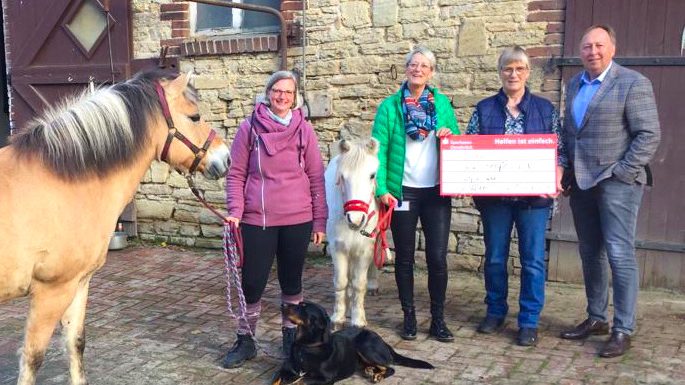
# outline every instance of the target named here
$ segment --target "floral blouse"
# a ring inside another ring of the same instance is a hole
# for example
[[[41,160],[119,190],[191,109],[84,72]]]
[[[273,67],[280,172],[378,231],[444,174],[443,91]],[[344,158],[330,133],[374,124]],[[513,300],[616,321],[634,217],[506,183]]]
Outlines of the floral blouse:
[[[552,116],[552,133],[557,136],[557,165],[567,168],[568,164],[568,160],[565,147],[563,141],[560,136],[561,126],[560,116],[555,109]],[[524,127],[525,115],[522,111],[518,116],[515,117],[506,109],[505,135],[524,134]],[[466,130],[466,135],[480,134],[480,123],[478,115],[475,110],[472,114]]]

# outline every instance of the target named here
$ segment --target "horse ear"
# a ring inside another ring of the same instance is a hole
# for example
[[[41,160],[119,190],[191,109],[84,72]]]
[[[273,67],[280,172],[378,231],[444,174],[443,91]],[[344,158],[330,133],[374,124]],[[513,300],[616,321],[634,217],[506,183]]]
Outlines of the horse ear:
[[[342,139],[339,143],[339,147],[340,153],[344,153],[350,150],[351,146],[348,140]]]
[[[379,148],[379,141],[375,138],[371,137],[366,143],[366,148],[369,153],[373,155],[377,155]]]
[[[179,95],[186,90],[187,87],[192,75],[192,71],[188,73],[181,73],[177,78],[170,82],[167,88],[167,92],[174,95]]]

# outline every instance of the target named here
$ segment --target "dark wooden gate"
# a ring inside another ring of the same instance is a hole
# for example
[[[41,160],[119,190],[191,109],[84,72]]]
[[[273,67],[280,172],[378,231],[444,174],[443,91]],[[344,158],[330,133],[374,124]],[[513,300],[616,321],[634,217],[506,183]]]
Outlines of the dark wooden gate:
[[[616,62],[641,72],[652,81],[657,100],[662,133],[661,144],[651,165],[654,176],[654,186],[646,190],[639,218],[637,244],[642,286],[685,288],[685,183],[685,152],[680,148],[685,139],[685,131],[681,128],[685,119],[685,110],[682,106],[683,93],[685,89],[685,59],[683,50],[685,27],[685,0],[567,0],[564,48],[564,58],[556,62],[561,65],[564,84],[583,68],[578,58],[580,37],[585,29],[594,23],[606,23],[615,28],[617,33],[617,47]],[[577,241],[567,198],[561,200],[560,211],[552,222],[550,252],[549,278],[553,280],[582,282],[582,276],[577,248]]]

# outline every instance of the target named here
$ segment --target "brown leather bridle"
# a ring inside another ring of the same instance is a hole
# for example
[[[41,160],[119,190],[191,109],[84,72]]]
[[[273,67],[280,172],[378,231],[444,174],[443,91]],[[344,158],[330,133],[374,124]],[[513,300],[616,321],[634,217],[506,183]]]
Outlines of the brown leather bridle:
[[[188,147],[194,155],[194,159],[188,171],[188,174],[193,174],[196,170],[201,160],[207,153],[209,147],[216,136],[216,132],[212,129],[211,129],[207,139],[202,147],[198,147],[193,143],[175,127],[165,95],[164,89],[162,88],[161,84],[157,82],[155,86],[159,99],[163,114],[169,130],[167,138],[162,151],[160,159],[163,161],[168,163],[168,154],[171,143],[175,137]]]
[[[162,161],[167,162],[168,153],[170,145],[174,138],[178,139],[188,147],[193,153],[195,158],[189,169],[187,174],[185,175],[190,189],[199,201],[226,224],[226,217],[207,202],[200,190],[196,187],[192,177],[202,159],[207,153],[208,149],[216,135],[215,130],[211,129],[207,139],[201,149],[194,144],[175,128],[170,112],[163,87],[157,82],[155,86],[163,113],[169,130],[167,138],[160,157]],[[180,170],[176,169],[179,173],[183,174]]]

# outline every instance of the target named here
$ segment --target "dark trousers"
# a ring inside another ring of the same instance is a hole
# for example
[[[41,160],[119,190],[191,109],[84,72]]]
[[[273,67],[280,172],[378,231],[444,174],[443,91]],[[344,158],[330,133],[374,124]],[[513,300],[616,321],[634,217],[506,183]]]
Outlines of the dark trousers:
[[[413,273],[415,260],[416,232],[418,220],[421,220],[425,240],[426,260],[428,271],[428,287],[431,304],[431,315],[442,318],[448,277],[446,257],[451,218],[451,198],[439,196],[439,187],[429,188],[415,188],[403,186],[403,202],[409,202],[409,211],[394,211],[392,216],[391,227],[396,256],[395,267],[395,277],[398,288],[400,302],[403,310],[414,306],[414,277]]]
[[[275,256],[277,261],[277,270],[279,283],[282,293],[286,295],[295,295],[302,292],[302,276],[306,251],[311,238],[312,222],[302,224],[266,227],[244,224],[240,225],[243,239],[244,255],[244,261],[242,269],[242,286],[247,304],[257,303],[261,298],[265,289]]]

